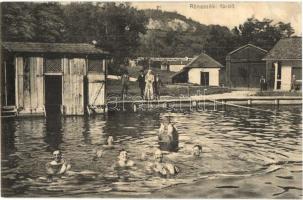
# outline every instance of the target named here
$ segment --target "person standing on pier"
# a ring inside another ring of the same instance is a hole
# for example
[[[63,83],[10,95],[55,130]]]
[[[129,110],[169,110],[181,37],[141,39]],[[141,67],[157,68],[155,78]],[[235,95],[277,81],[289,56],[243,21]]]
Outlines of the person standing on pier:
[[[140,70],[140,74],[137,79],[139,85],[141,98],[143,99],[144,97],[145,83],[145,77],[144,70]]]
[[[262,77],[261,75],[260,82],[260,91],[264,91],[266,88],[266,80],[263,75]]]
[[[123,100],[125,96],[127,96],[129,82],[129,78],[128,71],[125,71],[121,77],[122,88],[121,95],[122,93],[122,98]]]
[[[160,77],[159,73],[157,73],[155,78],[154,85],[154,91],[155,97],[156,99],[160,99],[160,88],[163,84],[160,78]]]
[[[155,79],[153,74],[152,71],[153,70],[148,70],[148,71],[145,77],[145,84],[146,82],[145,89],[144,98],[147,100],[152,100],[154,95],[153,92],[154,89],[153,88],[154,85],[153,84]]]
[[[297,75],[293,74],[291,80],[291,91],[295,91],[296,89],[296,76]]]

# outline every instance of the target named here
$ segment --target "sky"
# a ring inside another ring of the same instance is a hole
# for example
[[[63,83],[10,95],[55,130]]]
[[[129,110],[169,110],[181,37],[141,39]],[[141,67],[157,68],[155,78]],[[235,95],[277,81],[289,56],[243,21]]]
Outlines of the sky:
[[[193,2],[163,2],[132,2],[133,6],[139,9],[146,9],[150,8],[155,9],[160,9],[166,11],[175,11],[187,17],[206,25],[212,24],[216,24],[232,28],[241,24],[248,18],[254,16],[258,19],[262,20],[266,18],[274,20],[273,24],[281,21],[285,23],[291,23],[291,24],[295,31],[295,35],[302,36],[301,23],[301,3],[297,1],[297,2],[233,2],[230,1],[228,2],[219,1],[221,2],[203,2],[199,1]]]

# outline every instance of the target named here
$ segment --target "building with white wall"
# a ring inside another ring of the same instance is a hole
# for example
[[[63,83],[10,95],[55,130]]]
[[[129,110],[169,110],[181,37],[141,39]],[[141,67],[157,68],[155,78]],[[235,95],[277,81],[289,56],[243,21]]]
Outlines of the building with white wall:
[[[276,90],[288,91],[292,89],[301,89],[302,81],[302,37],[292,37],[290,38],[286,38],[279,40],[263,59],[266,61],[266,80],[267,78],[269,88]],[[295,85],[295,88],[292,88],[292,81]]]
[[[172,78],[172,82],[175,83],[187,83],[198,84],[204,86],[219,86],[219,77],[219,72],[223,67],[224,66],[206,54],[205,53],[201,53],[200,55],[195,58],[189,63],[179,72],[175,74]]]

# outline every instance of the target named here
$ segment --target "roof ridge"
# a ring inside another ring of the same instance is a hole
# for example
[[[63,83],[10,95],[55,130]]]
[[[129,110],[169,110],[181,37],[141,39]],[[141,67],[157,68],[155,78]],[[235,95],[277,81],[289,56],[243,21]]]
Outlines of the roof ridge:
[[[64,44],[69,45],[74,44],[85,45],[83,44],[87,45],[91,45],[94,46],[93,44],[82,42],[84,43],[76,43],[60,42],[17,42],[7,41],[3,41],[2,44],[9,43],[16,43],[23,44],[21,43],[26,44],[57,44],[66,45]]]
[[[302,37],[290,37],[288,38],[281,38],[271,49],[263,58],[262,60],[302,60]]]
[[[267,53],[269,51],[266,51],[266,50],[262,48],[257,46],[250,43],[248,43],[244,45],[239,47],[236,49],[228,53],[227,55],[229,55],[233,54],[238,51],[248,46],[251,46],[256,48]]]
[[[183,67],[183,69],[186,68],[197,60],[202,53],[201,54],[192,59],[189,63],[184,66],[186,67]]]
[[[76,53],[89,54],[108,54],[108,52],[101,48],[99,48],[92,44],[86,43],[54,43],[56,42],[51,43],[41,42],[42,43],[34,42],[2,42],[1,46],[8,51],[15,52],[21,52],[42,53],[71,53],[78,54]]]
[[[213,61],[222,67],[225,67],[223,65],[213,58],[207,54],[204,53],[204,55],[205,55]]]

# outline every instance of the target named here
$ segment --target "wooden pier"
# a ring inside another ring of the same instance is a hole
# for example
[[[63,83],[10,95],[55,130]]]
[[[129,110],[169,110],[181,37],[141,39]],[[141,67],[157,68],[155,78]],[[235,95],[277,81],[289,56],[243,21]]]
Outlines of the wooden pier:
[[[107,102],[107,107],[108,111],[131,111],[135,112],[140,111],[145,111],[157,109],[180,109],[185,108],[194,109],[198,109],[200,108],[205,109],[206,106],[212,106],[215,108],[219,105],[245,105],[249,106],[258,105],[277,105],[275,106],[284,105],[302,105],[302,97],[298,96],[291,97],[287,96],[263,97],[259,96],[243,97],[225,97],[219,98],[203,96],[194,96],[192,97],[183,97],[171,99],[149,100],[123,100],[119,99],[113,100]]]

